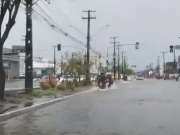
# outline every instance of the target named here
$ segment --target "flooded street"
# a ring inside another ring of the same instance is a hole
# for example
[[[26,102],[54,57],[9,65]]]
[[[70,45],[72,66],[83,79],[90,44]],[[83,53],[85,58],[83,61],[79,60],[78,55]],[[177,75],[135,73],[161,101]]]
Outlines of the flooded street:
[[[118,82],[108,90],[104,91],[99,91],[99,90],[82,94],[80,95],[69,98],[61,102],[45,108],[40,110],[35,111],[0,123],[0,135],[179,135],[180,133],[179,124],[180,126],[180,110],[179,106],[180,100],[180,82],[164,80],[149,79],[149,80],[138,81],[134,80],[128,83],[124,83]]]

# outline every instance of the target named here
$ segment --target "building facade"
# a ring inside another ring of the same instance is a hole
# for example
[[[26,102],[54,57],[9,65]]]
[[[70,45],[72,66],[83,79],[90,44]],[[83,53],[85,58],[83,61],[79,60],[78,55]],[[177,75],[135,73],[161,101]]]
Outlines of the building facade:
[[[18,54],[16,54],[12,53],[12,49],[7,48],[3,48],[3,55],[4,53],[3,58],[3,62],[6,78],[7,79],[15,79],[19,78],[19,58]]]
[[[90,60],[92,63],[92,65],[90,69],[90,73],[93,74],[98,74],[99,70],[101,66],[101,54],[92,50],[90,50]]]

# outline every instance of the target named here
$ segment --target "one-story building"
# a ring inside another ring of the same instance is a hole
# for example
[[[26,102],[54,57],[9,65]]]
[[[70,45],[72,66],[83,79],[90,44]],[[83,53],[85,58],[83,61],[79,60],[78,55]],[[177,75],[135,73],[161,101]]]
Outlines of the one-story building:
[[[19,59],[18,55],[3,55],[3,60],[4,70],[5,68],[6,79],[17,79],[19,76]]]

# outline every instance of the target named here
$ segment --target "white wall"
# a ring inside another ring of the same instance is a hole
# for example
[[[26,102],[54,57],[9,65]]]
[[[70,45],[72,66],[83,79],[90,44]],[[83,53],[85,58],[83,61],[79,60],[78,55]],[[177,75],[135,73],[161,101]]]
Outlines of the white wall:
[[[43,69],[34,68],[33,69],[37,74],[41,74],[41,70]]]

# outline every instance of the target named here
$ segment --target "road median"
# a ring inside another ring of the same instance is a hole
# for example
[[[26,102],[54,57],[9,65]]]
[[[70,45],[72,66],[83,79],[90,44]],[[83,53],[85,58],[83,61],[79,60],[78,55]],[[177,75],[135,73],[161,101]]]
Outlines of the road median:
[[[61,90],[52,89],[54,88],[44,90],[40,89],[36,89],[36,91],[32,91],[34,92],[30,94],[26,94],[23,92],[18,92],[20,93],[14,92],[6,93],[6,96],[5,101],[1,102],[0,103],[0,121],[2,121],[18,116],[26,113],[32,111],[45,107],[64,100],[70,97],[85,93],[85,92],[89,92],[97,89],[95,86],[91,85],[89,86],[81,86],[72,90],[73,89]]]

